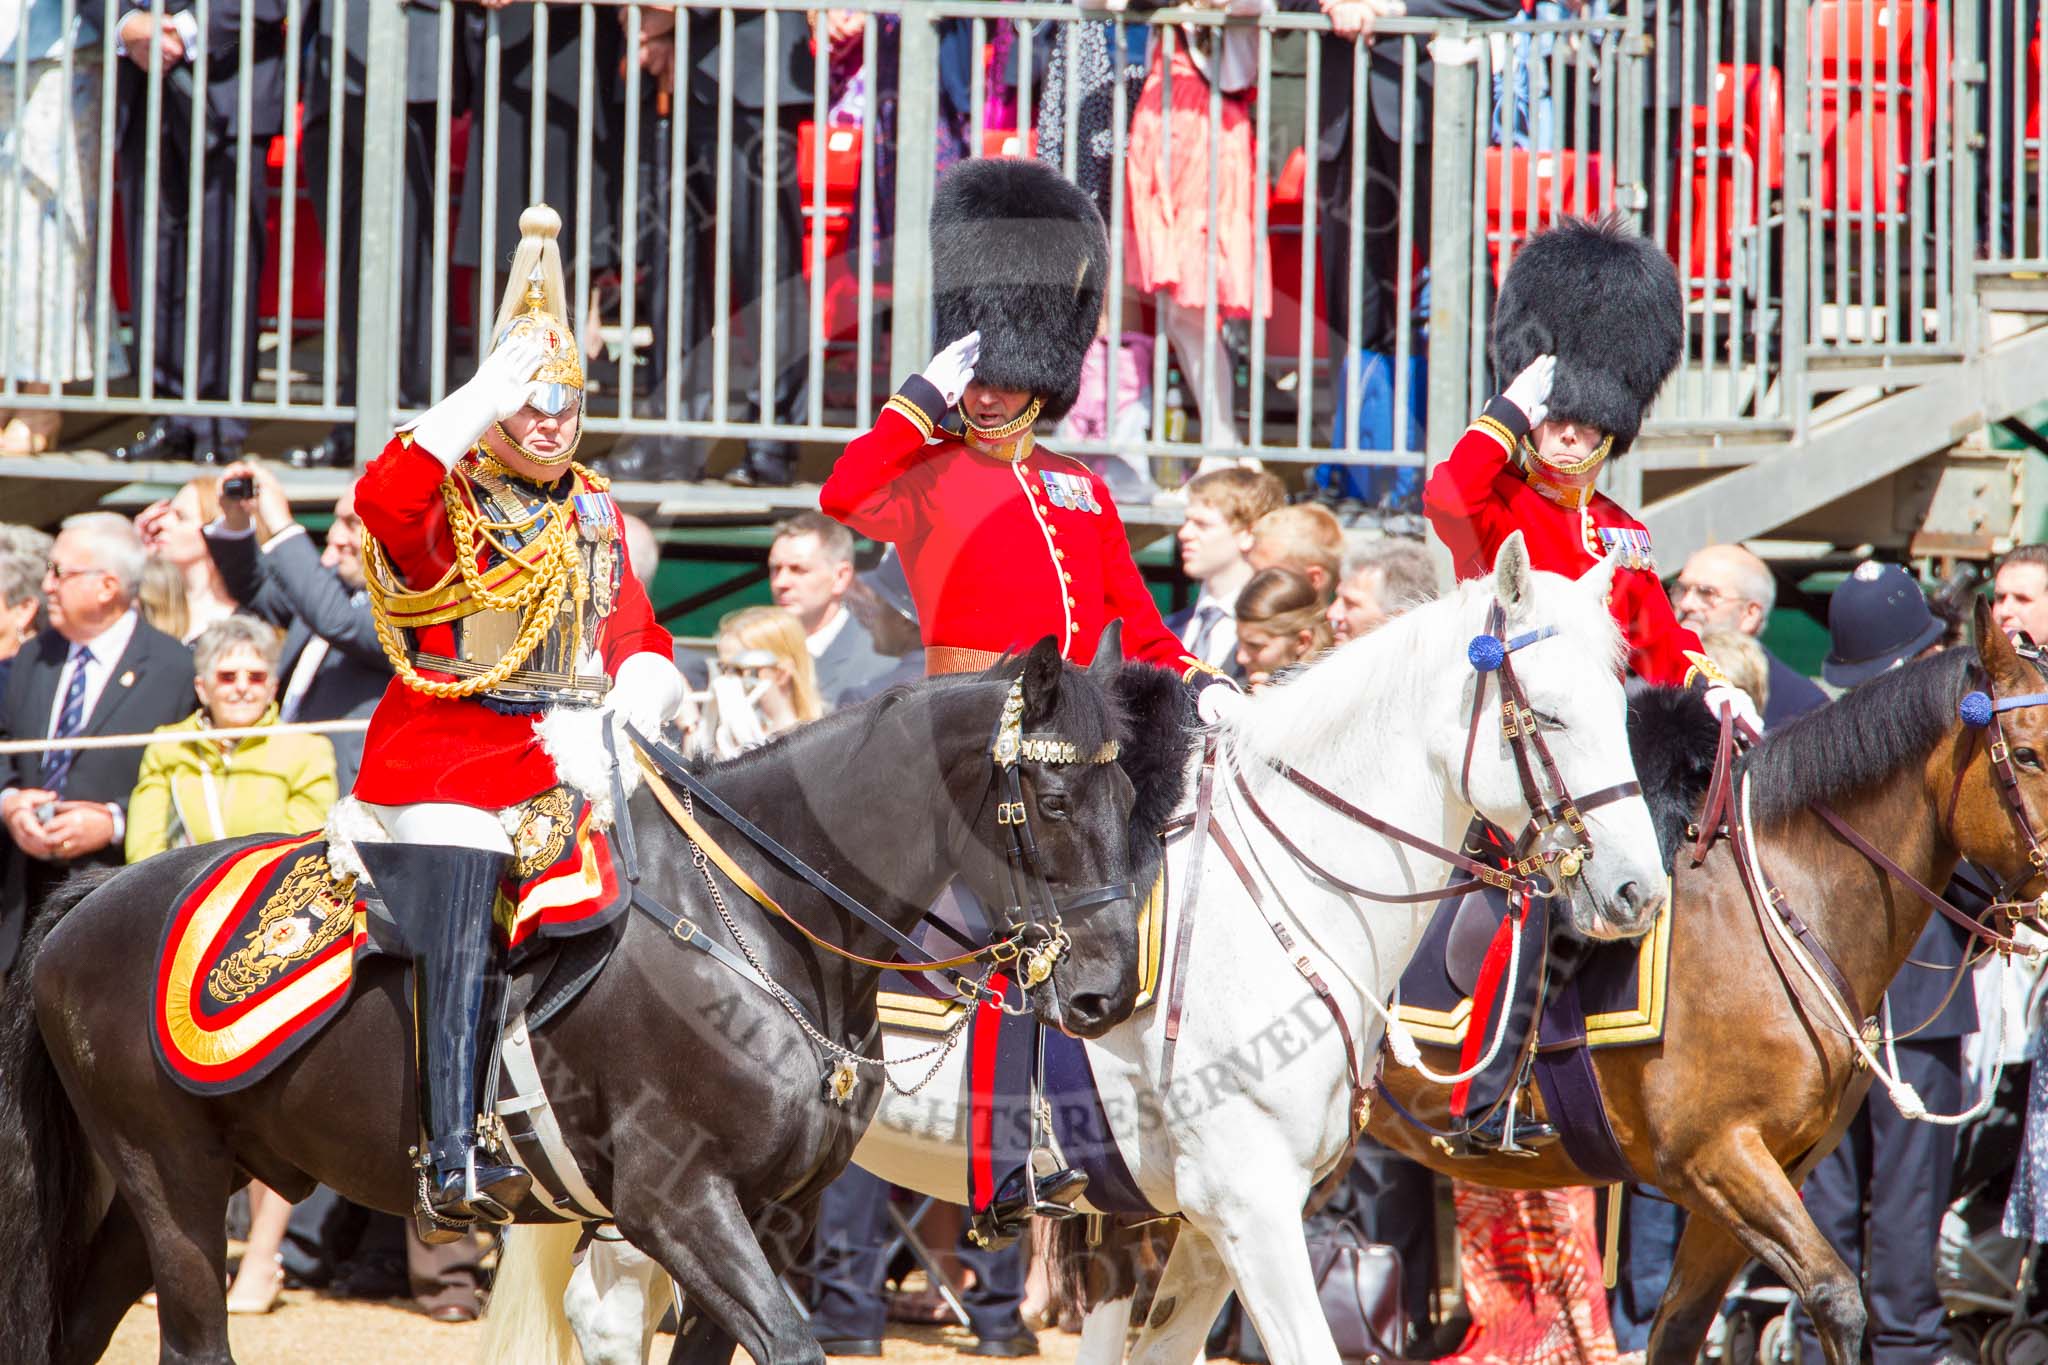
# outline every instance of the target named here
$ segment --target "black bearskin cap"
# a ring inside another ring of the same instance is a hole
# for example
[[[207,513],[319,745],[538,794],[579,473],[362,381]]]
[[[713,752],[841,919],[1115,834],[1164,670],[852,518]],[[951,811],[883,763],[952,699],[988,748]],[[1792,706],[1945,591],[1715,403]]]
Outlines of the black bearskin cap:
[[[1531,361],[1548,352],[1558,358],[1548,415],[1593,426],[1613,437],[1613,455],[1627,451],[1656,395],[1682,357],[1685,329],[1683,301],[1673,262],[1658,245],[1636,233],[1624,218],[1610,217],[1599,222],[1569,218],[1530,239],[1515,256],[1499,292],[1492,333],[1492,352],[1498,383],[1505,388]]]
[[[1108,245],[1104,224],[1091,198],[1049,166],[1033,160],[978,157],[955,164],[938,183],[931,215],[934,297],[939,345],[946,345],[977,329],[982,336],[975,379],[998,388],[1028,391],[1043,398],[1042,416],[1053,421],[1063,417],[1077,400],[1082,363],[1097,334],[1108,274]]]

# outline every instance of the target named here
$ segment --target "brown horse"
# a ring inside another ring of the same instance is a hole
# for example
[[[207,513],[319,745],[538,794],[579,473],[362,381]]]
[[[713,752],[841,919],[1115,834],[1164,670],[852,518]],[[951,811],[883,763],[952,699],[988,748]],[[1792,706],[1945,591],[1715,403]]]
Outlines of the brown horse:
[[[1803,1209],[1798,1184],[1838,1134],[1837,1122],[1870,1081],[1810,979],[1780,972],[1727,840],[1722,840],[1697,868],[1681,853],[1675,873],[1667,1014],[1662,1042],[1592,1053],[1611,1125],[1634,1176],[1691,1212],[1652,1331],[1651,1362],[1693,1362],[1731,1278],[1749,1256],[1763,1261],[1801,1296],[1833,1365],[1860,1360],[1867,1319],[1857,1281]],[[1959,720],[1958,703],[1973,689],[2006,699],[2041,690],[2043,679],[1989,622],[1980,604],[1977,644],[1904,666],[1767,735],[1745,760],[1758,857],[1790,907],[1806,920],[1845,979],[1858,1020],[1871,1017],[1932,912],[1910,889],[1854,849],[1810,808],[1823,801],[1923,885],[1943,887],[1962,858],[2012,879],[2029,870],[2029,834],[2048,819],[2048,705],[2022,705],[2000,716],[2022,811],[2017,821],[2001,790],[1983,737]],[[1553,1144],[1536,1157],[1450,1158],[1383,1102],[1368,1125],[1372,1137],[1439,1171],[1484,1185],[1549,1190],[1596,1183]],[[1388,1094],[1425,1123],[1448,1124],[1447,1091],[1390,1062],[1383,1074]],[[1440,1072],[1456,1067],[1453,1053],[1425,1048],[1425,1058]]]

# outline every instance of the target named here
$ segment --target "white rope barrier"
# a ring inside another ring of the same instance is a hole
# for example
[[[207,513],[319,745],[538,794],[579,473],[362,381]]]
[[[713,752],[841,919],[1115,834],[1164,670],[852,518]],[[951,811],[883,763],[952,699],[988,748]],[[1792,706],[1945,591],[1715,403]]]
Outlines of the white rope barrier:
[[[329,721],[283,723],[263,726],[232,727],[133,734],[0,741],[0,755],[61,751],[133,748],[162,743],[186,744],[303,733],[326,734],[365,732],[370,724],[368,719],[342,719]]]

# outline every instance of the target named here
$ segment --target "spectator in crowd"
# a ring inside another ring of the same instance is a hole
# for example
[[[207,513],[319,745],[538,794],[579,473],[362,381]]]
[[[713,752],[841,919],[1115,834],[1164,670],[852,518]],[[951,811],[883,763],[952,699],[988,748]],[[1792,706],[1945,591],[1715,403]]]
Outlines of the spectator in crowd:
[[[237,606],[208,550],[204,529],[220,517],[219,480],[210,476],[186,482],[172,499],[156,501],[137,516],[135,525],[149,556],[174,568],[183,582],[184,622],[179,638],[189,644],[210,625],[234,613]]]
[[[92,282],[97,235],[102,76],[101,8],[86,4],[68,8],[61,0],[18,0],[0,9],[0,184],[10,188],[0,196],[0,258],[10,262],[9,306],[0,315],[8,359],[0,380],[14,380],[24,394],[48,394],[57,386],[94,378],[95,342]],[[36,454],[51,448],[63,420],[59,412],[25,408],[0,412],[0,455]],[[26,58],[26,82],[16,89],[22,57]],[[19,182],[27,190],[18,199],[12,189]],[[110,342],[110,355],[118,356],[118,342]]]
[[[1749,635],[1726,629],[1710,629],[1700,633],[1702,647],[1732,685],[1749,695],[1760,715],[1764,713],[1769,695],[1769,659],[1762,645]]]
[[[1155,42],[1151,65],[1132,117],[1126,162],[1131,250],[1127,265],[1132,288],[1155,296],[1165,337],[1174,350],[1202,420],[1202,442],[1211,446],[1236,446],[1234,361],[1226,342],[1207,325],[1212,301],[1219,320],[1271,315],[1269,243],[1254,232],[1253,195],[1266,192],[1255,172],[1252,90],[1257,78],[1256,31],[1181,25],[1173,43]],[[1273,0],[1230,0],[1231,12],[1256,14],[1271,8]],[[1211,82],[1220,87],[1221,119],[1213,130],[1210,125]],[[1202,7],[1225,7],[1213,0]]]
[[[22,554],[36,560],[39,564],[47,560],[54,541],[50,534],[37,528],[21,524],[0,522],[0,553]]]
[[[1288,567],[1307,578],[1325,604],[1333,597],[1346,547],[1342,525],[1328,508],[1305,502],[1282,507],[1263,516],[1253,527],[1253,543],[1246,556],[1255,570],[1277,567]]]
[[[1276,475],[1235,465],[1199,474],[1186,485],[1187,510],[1177,536],[1182,570],[1200,586],[1192,606],[1165,619],[1165,624],[1198,660],[1236,675],[1237,636],[1235,610],[1237,598],[1256,570],[1248,557],[1254,542],[1253,528],[1262,517],[1284,505],[1284,489]]]
[[[1754,638],[1761,637],[1776,602],[1776,582],[1765,562],[1738,544],[1714,544],[1695,552],[1687,561],[1669,591],[1679,623],[1704,638],[1709,631],[1730,630]],[[1764,648],[1768,671],[1764,690],[1771,700],[1762,713],[1766,725],[1775,725],[1824,704],[1826,697],[1819,687]]]
[[[848,593],[847,605],[869,630],[878,651],[893,661],[892,668],[845,693],[840,706],[853,705],[871,699],[892,687],[913,684],[926,677],[925,656],[915,603],[894,545],[888,546],[873,570],[857,575],[854,589]]]
[[[1253,575],[1239,595],[1235,607],[1237,631],[1237,664],[1249,690],[1260,691],[1282,670],[1312,659],[1334,642],[1323,598],[1305,575],[1288,568],[1268,568]]]
[[[657,338],[667,336],[670,309],[680,309],[684,349],[679,357],[658,344],[648,358],[643,380],[656,395],[665,392],[671,364],[682,364],[683,418],[708,421],[714,414],[714,344],[726,341],[729,420],[794,423],[805,421],[810,325],[801,269],[803,206],[797,190],[796,126],[811,117],[815,66],[803,15],[788,11],[775,16],[772,48],[765,11],[687,10],[688,72],[674,70],[674,12],[643,11],[643,63],[688,103],[684,183],[669,190],[688,197],[682,273],[657,268],[648,322]],[[701,444],[687,439],[638,436],[610,457],[611,470],[622,478],[691,479],[701,477],[707,459]],[[747,440],[741,465],[728,476],[744,485],[787,486],[794,479],[796,450],[785,440],[758,438]],[[771,137],[778,140],[774,235],[764,260],[763,150]],[[743,322],[714,314],[716,224],[727,228],[729,307]],[[771,314],[774,334],[769,391],[762,392],[760,350]],[[716,189],[722,164],[729,170],[730,196],[721,202]],[[724,22],[731,23],[731,52],[722,52]],[[767,74],[771,66],[778,75],[771,108]],[[721,84],[721,63],[731,57],[731,80]],[[722,126],[721,105],[729,101],[729,132]]]
[[[322,226],[338,215],[338,273],[345,282],[364,278],[360,248],[364,173],[364,118],[370,0],[316,0],[319,26],[308,45],[310,61],[303,97],[304,126],[298,142],[304,158],[304,181]],[[395,269],[400,274],[398,332],[389,351],[398,360],[398,401],[407,408],[423,408],[431,402],[432,334],[430,270],[439,62],[439,6],[424,0],[408,0],[404,6],[407,61],[400,151],[402,218],[395,261],[380,264],[378,278]],[[337,349],[329,361],[337,372],[337,397],[343,405],[355,404],[359,290],[345,287],[338,292]],[[339,423],[314,445],[293,450],[290,462],[301,467],[354,466],[353,427]],[[470,105],[468,51],[460,36],[470,19],[459,16],[451,65],[451,108],[459,110]],[[339,160],[330,162],[334,86],[341,83]],[[342,26],[342,71],[334,70],[336,25]],[[318,302],[302,298],[294,306],[301,316]]]
[[[154,295],[136,300],[154,319],[137,323],[138,335],[150,338],[137,363],[152,373],[155,393],[165,398],[246,401],[257,376],[257,282],[263,278],[268,190],[261,159],[269,139],[283,130],[286,0],[169,0],[158,29],[150,0],[121,0],[117,37],[128,59],[120,71],[117,120],[118,178],[128,255],[128,277],[139,291],[154,286]],[[159,418],[113,454],[128,461],[198,458],[214,464],[239,458],[249,425],[245,418],[180,415]],[[246,180],[245,257],[235,260],[238,147],[245,145],[254,161]],[[196,391],[185,391],[187,318],[197,313]],[[188,242],[194,237],[199,273],[197,297],[186,295]],[[161,86],[161,127],[152,127],[148,112],[151,85]],[[252,47],[244,52],[240,42],[244,6],[253,9]],[[198,90],[195,61],[204,50],[206,86]],[[202,142],[193,146],[195,99],[204,99],[197,130]],[[196,171],[201,199],[191,202],[188,192]],[[250,124],[239,123],[245,95]],[[154,208],[154,237],[145,214]]]
[[[173,848],[274,831],[298,834],[320,829],[337,794],[334,751],[323,735],[293,734],[193,742],[185,737],[208,731],[276,723],[278,635],[273,627],[250,616],[232,615],[208,626],[193,643],[199,709],[182,721],[157,727],[157,732],[178,737],[146,748],[129,806],[125,842],[127,860],[132,863]],[[259,1182],[250,1182],[250,1226],[244,1254],[226,1298],[230,1314],[267,1314],[276,1304],[285,1280],[280,1249],[291,1210],[290,1202]]]
[[[175,639],[184,640],[190,633],[187,628],[189,617],[183,576],[175,566],[160,558],[151,558],[146,561],[138,599],[141,615],[151,626]]]
[[[0,692],[4,692],[5,680],[15,658],[37,631],[42,611],[40,587],[44,572],[44,561],[24,554],[0,551]]]
[[[1360,451],[1422,446],[1426,388],[1419,310],[1411,314],[1408,430],[1393,431],[1393,368],[1402,313],[1399,291],[1402,244],[1430,241],[1433,64],[1426,42],[1390,36],[1374,41],[1377,21],[1390,17],[1504,21],[1521,12],[1518,0],[1277,0],[1282,10],[1327,14],[1333,30],[1322,42],[1318,94],[1319,125],[1312,133],[1310,154],[1317,158],[1317,235],[1327,324],[1345,334],[1331,350],[1345,356],[1349,382],[1338,392],[1333,447],[1347,447],[1346,427],[1355,427]],[[1421,470],[1383,466],[1360,478],[1337,475],[1340,490],[1374,505],[1415,506],[1421,493]],[[1358,332],[1350,335],[1351,255],[1354,239],[1363,253]],[[1363,138],[1363,217],[1353,221],[1354,138]],[[1415,106],[1404,111],[1402,96],[1404,56],[1414,51]],[[1354,72],[1356,61],[1366,61],[1367,109],[1353,110]],[[1402,180],[1403,146],[1412,148],[1408,179]],[[1410,287],[1420,295],[1424,272],[1415,273]]]
[[[717,639],[720,662],[728,669],[744,674],[751,683],[766,683],[757,703],[763,729],[771,737],[821,717],[825,711],[802,626],[791,612],[779,607],[755,606],[732,612],[720,621]]]
[[[1422,543],[1402,538],[1388,537],[1359,543],[1346,553],[1341,578],[1328,612],[1337,641],[1362,637],[1412,606],[1434,599],[1439,591],[1435,567]]]
[[[1998,562],[1993,582],[1992,605],[1994,623],[2015,640],[2023,633],[2038,645],[2048,646],[2048,544],[2031,543],[2018,546]]]
[[[355,514],[353,489],[345,490],[335,504],[324,547],[317,550],[309,532],[292,518],[290,506],[274,473],[246,462],[229,467],[222,478],[248,477],[255,491],[254,499],[223,498],[218,519],[207,524],[202,541],[222,584],[248,613],[285,632],[280,655],[279,687],[280,715],[284,721],[322,721],[369,717],[390,680],[390,666],[377,637],[365,585],[362,524]],[[353,784],[364,744],[361,733],[333,734],[338,779],[345,791]]]
[[[1916,1365],[1941,1358],[1948,1345],[1943,1304],[1932,1271],[1941,1221],[1949,1203],[1957,1129],[1906,1120],[1884,1088],[1874,1086],[1836,1147],[1815,1166],[1802,1191],[1813,1221],[1865,1287],[1874,1365]],[[1978,1029],[1974,992],[1949,988],[1964,959],[1969,940],[1947,918],[1933,915],[1885,997],[1899,1035],[1895,1046],[1897,1071],[1935,1114],[1954,1114],[1964,1107],[1962,1038]],[[1828,683],[1849,690],[1907,661],[1939,650],[1943,631],[1918,582],[1903,568],[1871,561],[1859,565],[1829,600],[1830,651],[1822,674]],[[1823,1358],[1809,1317],[1798,1315],[1802,1359]]]
[[[192,699],[193,667],[187,648],[142,622],[134,604],[146,555],[130,521],[114,513],[92,512],[67,517],[53,546],[42,585],[50,630],[39,634],[17,657],[0,700],[0,732],[18,739],[146,732],[188,714]],[[139,749],[51,750],[0,757],[0,820],[23,857],[10,860],[0,901],[0,972],[12,968],[27,910],[81,865],[120,865],[128,802],[141,762]]]
[[[778,524],[768,554],[769,582],[776,604],[793,615],[803,630],[806,649],[814,664],[816,686],[826,705],[837,706],[848,692],[892,669],[894,661],[878,651],[868,628],[847,609],[845,600],[855,578],[852,534],[842,525],[817,511],[803,511]]]

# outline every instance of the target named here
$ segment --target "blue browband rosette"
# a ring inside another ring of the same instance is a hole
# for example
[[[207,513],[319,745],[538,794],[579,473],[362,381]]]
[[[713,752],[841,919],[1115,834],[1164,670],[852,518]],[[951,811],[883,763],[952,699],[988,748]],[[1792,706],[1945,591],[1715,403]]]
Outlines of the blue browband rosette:
[[[1473,638],[1468,647],[1468,660],[1479,673],[1489,673],[1500,668],[1507,658],[1507,645],[1498,637],[1491,634],[1481,634]]]
[[[1983,691],[1971,691],[1961,698],[1958,707],[1959,718],[1967,725],[1978,728],[1988,725],[1993,719],[1995,708],[1992,698]]]

